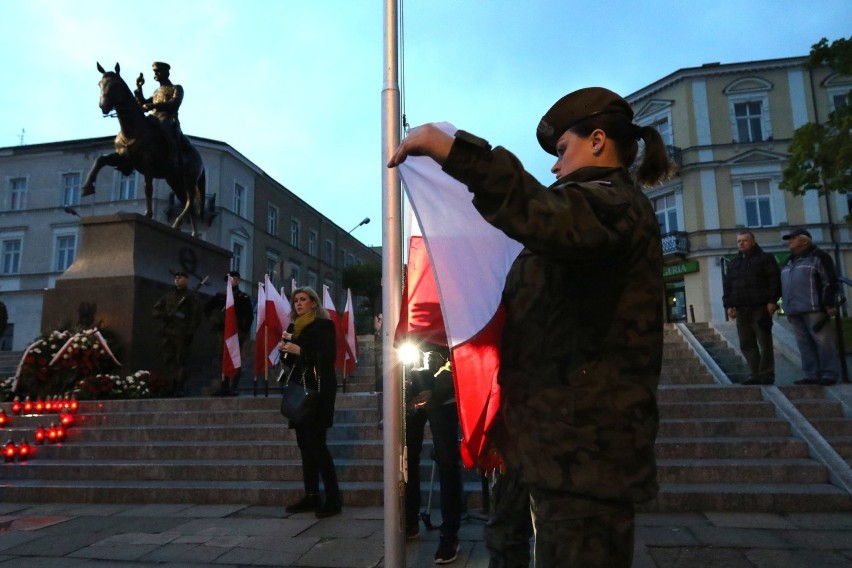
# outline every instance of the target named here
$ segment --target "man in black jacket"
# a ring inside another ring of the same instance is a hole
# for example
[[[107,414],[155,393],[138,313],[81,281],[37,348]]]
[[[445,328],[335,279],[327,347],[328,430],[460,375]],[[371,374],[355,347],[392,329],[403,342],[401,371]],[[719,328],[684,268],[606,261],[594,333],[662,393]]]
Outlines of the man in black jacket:
[[[736,319],[740,348],[750,368],[750,377],[741,384],[747,385],[773,384],[775,379],[772,331],[772,317],[778,308],[778,300],[781,294],[780,270],[774,256],[762,250],[751,231],[746,230],[737,233],[737,246],[740,254],[728,264],[723,283],[723,303],[729,318]]]

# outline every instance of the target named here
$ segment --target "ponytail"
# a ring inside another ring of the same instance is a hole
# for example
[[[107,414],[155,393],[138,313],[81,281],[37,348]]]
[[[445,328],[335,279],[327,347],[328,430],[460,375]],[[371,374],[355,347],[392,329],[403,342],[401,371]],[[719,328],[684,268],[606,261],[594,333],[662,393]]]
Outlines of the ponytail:
[[[670,162],[666,147],[659,132],[651,126],[634,126],[637,138],[641,138],[644,142],[644,150],[641,162],[635,174],[635,179],[640,186],[653,186],[669,178],[674,172],[674,164]]]

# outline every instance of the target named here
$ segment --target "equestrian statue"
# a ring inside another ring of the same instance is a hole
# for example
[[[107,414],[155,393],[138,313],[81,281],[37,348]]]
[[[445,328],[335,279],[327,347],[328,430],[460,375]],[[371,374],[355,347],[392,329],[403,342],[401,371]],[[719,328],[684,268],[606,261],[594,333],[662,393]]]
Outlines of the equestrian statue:
[[[145,217],[152,218],[153,178],[165,179],[183,208],[171,226],[178,229],[185,218],[189,219],[193,236],[197,236],[195,217],[203,218],[204,212],[206,177],[200,154],[179,128],[178,110],[183,98],[183,88],[169,81],[169,64],[156,61],[153,65],[154,79],[161,84],[149,99],[142,95],[144,78],[141,72],[136,81],[137,88],[134,94],[120,75],[120,67],[117,62],[113,71],[107,71],[98,63],[97,68],[102,74],[99,105],[104,116],[114,111],[119,121],[121,129],[114,142],[115,152],[96,159],[84,182],[82,196],[95,194],[94,182],[100,170],[105,166],[112,166],[126,176],[137,170],[143,175],[146,201]]]

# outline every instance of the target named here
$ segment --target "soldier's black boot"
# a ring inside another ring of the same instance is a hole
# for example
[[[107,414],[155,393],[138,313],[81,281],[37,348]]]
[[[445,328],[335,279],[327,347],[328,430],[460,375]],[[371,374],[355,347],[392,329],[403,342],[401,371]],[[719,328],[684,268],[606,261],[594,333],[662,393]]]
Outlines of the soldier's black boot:
[[[238,396],[237,386],[240,379],[240,374],[238,373],[235,377],[230,380],[230,387],[226,395],[229,396]]]

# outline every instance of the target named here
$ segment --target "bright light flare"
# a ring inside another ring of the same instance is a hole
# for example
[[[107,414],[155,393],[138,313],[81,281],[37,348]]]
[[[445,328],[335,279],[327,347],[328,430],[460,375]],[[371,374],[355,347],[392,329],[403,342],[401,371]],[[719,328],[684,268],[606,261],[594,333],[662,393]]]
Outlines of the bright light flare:
[[[398,352],[400,360],[404,365],[409,365],[418,363],[422,360],[422,355],[418,347],[412,343],[404,343],[398,348]]]

